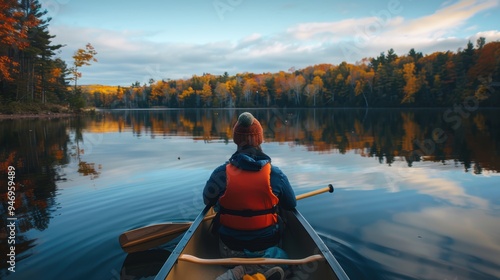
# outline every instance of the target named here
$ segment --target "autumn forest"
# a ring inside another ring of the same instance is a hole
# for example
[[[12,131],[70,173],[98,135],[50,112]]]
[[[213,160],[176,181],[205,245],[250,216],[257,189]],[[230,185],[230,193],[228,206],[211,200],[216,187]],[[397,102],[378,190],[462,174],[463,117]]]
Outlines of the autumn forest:
[[[455,51],[442,51],[424,55],[413,48],[404,54],[398,54],[392,49],[382,51],[378,57],[365,58],[357,62],[343,62],[337,65],[328,62],[299,69],[292,68],[274,73],[209,74],[197,75],[184,79],[170,79],[166,77],[160,80],[151,79],[145,83],[131,81],[131,86],[79,86],[76,81],[82,76],[80,67],[87,66],[86,71],[92,71],[91,63],[97,63],[98,52],[90,43],[74,52],[73,61],[66,62],[56,56],[57,51],[64,46],[52,44],[53,35],[48,30],[50,20],[38,0],[0,0],[0,102],[4,111],[19,104],[58,104],[75,108],[91,107],[110,108],[147,108],[156,107],[183,108],[292,107],[447,107],[472,99],[483,107],[500,107],[500,95],[497,90],[500,83],[500,42],[487,42],[487,38],[480,38]]]

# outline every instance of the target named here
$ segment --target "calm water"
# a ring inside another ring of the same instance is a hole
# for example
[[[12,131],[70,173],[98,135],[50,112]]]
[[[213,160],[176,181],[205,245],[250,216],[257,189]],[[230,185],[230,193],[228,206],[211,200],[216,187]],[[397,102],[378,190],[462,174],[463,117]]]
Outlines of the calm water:
[[[337,191],[332,195],[322,195],[300,201],[297,207],[329,246],[352,279],[499,279],[500,272],[500,110],[485,110],[456,114],[447,110],[299,110],[251,110],[263,123],[266,139],[263,149],[288,176],[297,195],[332,183]],[[44,120],[0,120],[0,182],[2,197],[0,236],[0,279],[136,279],[153,275],[168,255],[169,246],[148,252],[128,255],[121,250],[117,239],[120,234],[130,229],[165,221],[193,220],[202,208],[201,193],[205,182],[214,168],[228,159],[235,149],[230,137],[231,128],[241,110],[175,110],[99,112],[93,117]],[[5,260],[10,252],[8,241],[10,236],[7,190],[9,165],[15,169],[15,273],[7,271],[10,266]]]

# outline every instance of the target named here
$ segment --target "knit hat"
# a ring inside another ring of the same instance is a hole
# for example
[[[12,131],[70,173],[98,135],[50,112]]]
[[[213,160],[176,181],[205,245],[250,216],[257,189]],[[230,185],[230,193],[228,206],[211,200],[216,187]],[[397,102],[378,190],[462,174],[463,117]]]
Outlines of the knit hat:
[[[258,120],[250,113],[244,112],[239,116],[238,120],[233,129],[233,140],[239,147],[248,146],[258,147],[263,141],[263,130]]]

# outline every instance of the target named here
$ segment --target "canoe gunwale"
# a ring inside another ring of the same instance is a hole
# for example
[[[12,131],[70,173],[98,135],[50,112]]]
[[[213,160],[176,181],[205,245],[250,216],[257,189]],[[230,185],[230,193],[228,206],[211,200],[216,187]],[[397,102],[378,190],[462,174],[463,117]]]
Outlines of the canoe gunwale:
[[[194,221],[189,228],[182,238],[158,273],[155,278],[155,280],[164,280],[168,275],[174,266],[177,262],[179,257],[182,253],[192,237],[196,230],[203,221],[206,215],[212,207],[207,205],[201,212]]]
[[[316,245],[333,271],[334,271],[339,280],[349,280],[349,278],[330,250],[316,232],[309,223],[296,208],[290,211],[297,219],[313,240]]]

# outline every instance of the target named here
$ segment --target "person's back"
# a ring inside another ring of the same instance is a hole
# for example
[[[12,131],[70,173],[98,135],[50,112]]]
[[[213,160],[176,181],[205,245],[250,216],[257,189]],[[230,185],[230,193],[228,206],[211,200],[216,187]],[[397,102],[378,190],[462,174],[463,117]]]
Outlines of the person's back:
[[[220,238],[220,251],[222,257],[234,257],[263,256],[268,248],[277,248],[280,242],[282,225],[278,215],[278,207],[289,211],[296,206],[295,194],[285,174],[277,167],[271,164],[271,158],[262,151],[261,146],[263,139],[263,130],[258,120],[249,113],[243,113],[239,117],[237,122],[233,129],[233,140],[237,146],[237,150],[226,163],[215,169],[206,184],[203,195],[205,204],[213,205],[218,214],[217,231]],[[272,252],[280,252],[278,249]]]

